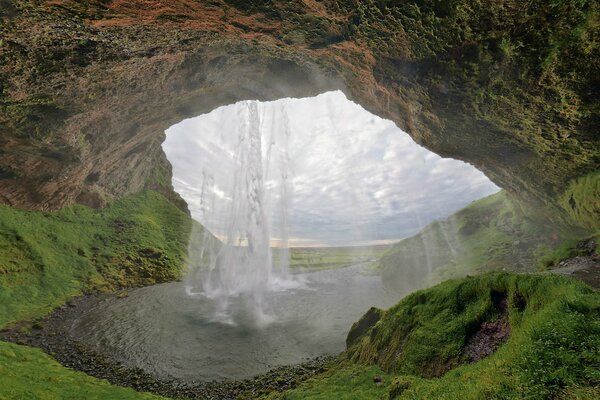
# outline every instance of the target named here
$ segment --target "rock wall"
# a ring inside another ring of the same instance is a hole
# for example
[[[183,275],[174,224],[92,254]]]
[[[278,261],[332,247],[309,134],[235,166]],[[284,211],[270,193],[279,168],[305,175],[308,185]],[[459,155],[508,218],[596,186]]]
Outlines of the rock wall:
[[[598,2],[566,0],[549,4],[545,0],[519,1],[358,0],[294,1],[264,0],[129,0],[0,0],[0,202],[25,209],[55,210],[74,202],[101,207],[109,200],[147,188],[159,190],[185,209],[183,201],[172,191],[170,166],[160,147],[166,128],[181,120],[239,100],[308,96],[336,88],[370,111],[393,121],[421,144],[439,154],[468,161],[525,203],[549,210],[554,219],[581,225],[579,220],[598,221],[598,209],[563,198],[576,179],[591,175],[600,166],[599,108],[600,84],[599,17]],[[578,220],[569,217],[577,210]]]

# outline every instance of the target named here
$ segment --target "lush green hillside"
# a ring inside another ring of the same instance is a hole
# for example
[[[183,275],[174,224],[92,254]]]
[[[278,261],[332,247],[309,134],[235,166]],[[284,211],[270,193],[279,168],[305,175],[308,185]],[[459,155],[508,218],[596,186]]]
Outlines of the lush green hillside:
[[[106,291],[126,287],[146,285],[176,279],[181,274],[191,219],[159,194],[152,192],[143,192],[118,201],[101,210],[96,210],[82,206],[71,206],[55,213],[28,212],[0,205],[0,328],[13,322],[42,316],[74,296],[94,290]],[[59,399],[153,399],[158,397],[115,386],[61,366],[49,356],[37,349],[0,342],[0,400]]]
[[[128,388],[123,388],[112,385],[105,381],[90,377],[83,373],[73,371],[62,366],[50,357],[37,349],[0,342],[0,400],[106,400],[110,399],[129,400],[140,400],[161,399],[161,397],[145,393],[140,393]]]
[[[301,399],[445,398],[450,399],[513,398],[526,394],[528,398],[591,399],[600,395],[596,387],[600,382],[600,357],[595,349],[600,347],[600,295],[585,285],[569,279],[550,275],[519,275],[497,273],[446,282],[430,289],[413,293],[387,312],[375,311],[352,331],[349,351],[338,367],[290,392],[272,394],[272,398]],[[0,206],[0,327],[19,320],[42,316],[75,295],[96,290],[105,291],[172,280],[180,276],[188,236],[193,226],[194,241],[204,237],[201,227],[156,192],[143,192],[116,202],[101,210],[80,206],[72,206],[55,213],[28,212]],[[145,399],[153,396],[117,387],[63,367],[37,349],[0,342],[0,399]],[[454,243],[472,251],[463,261],[468,272],[481,260],[512,260],[514,247],[501,245],[519,240],[528,244],[536,241],[535,229],[515,228],[514,208],[503,193],[475,203],[452,218],[460,241],[455,243],[443,230],[451,222],[430,226],[431,236],[449,248]],[[494,355],[470,364],[469,345],[483,326],[498,326],[497,320],[511,324],[510,338]],[[435,272],[458,267],[451,263],[435,268]],[[499,299],[505,299],[506,308],[500,306]],[[499,261],[488,268],[502,267]],[[442,261],[445,256],[432,253]],[[375,376],[383,382],[374,383]]]
[[[40,316],[65,302],[68,298],[92,290],[104,291],[168,281],[179,277],[182,268],[191,219],[159,194],[152,192],[144,192],[118,201],[101,210],[75,205],[54,213],[20,211],[6,206],[0,206],[0,302],[3,306],[0,310],[0,327],[15,321]]]
[[[342,362],[338,368],[290,392],[272,397],[282,399],[459,399],[598,399],[600,393],[600,293],[575,280],[549,274],[523,275],[508,273],[492,273],[479,276],[447,281],[432,288],[416,292],[403,299],[399,304],[381,314],[379,321],[373,321],[362,336],[355,338],[346,354],[348,361]],[[492,327],[510,334],[492,345],[494,351],[489,357],[481,358],[481,343],[486,344],[486,334],[498,338]],[[374,382],[374,377],[381,377],[381,383]]]
[[[416,289],[450,278],[498,270],[515,271],[531,271],[550,268],[562,259],[573,255],[577,241],[590,233],[572,231],[548,221],[546,224],[534,223],[528,217],[528,213],[517,207],[505,192],[501,192],[477,201],[443,221],[437,221],[426,227],[418,234],[402,241],[392,247],[380,260],[379,268],[385,283],[389,286],[401,292],[408,293]]]

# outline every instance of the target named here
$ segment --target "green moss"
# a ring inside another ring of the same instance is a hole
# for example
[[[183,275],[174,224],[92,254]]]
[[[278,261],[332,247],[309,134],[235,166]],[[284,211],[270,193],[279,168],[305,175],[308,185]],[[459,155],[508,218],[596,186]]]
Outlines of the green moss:
[[[573,399],[595,399],[600,395],[600,355],[597,351],[600,346],[600,293],[575,280],[553,275],[493,273],[480,276],[448,281],[429,289],[415,292],[387,311],[365,336],[346,352],[348,357],[358,363],[353,376],[355,387],[339,385],[332,391],[335,382],[344,378],[351,367],[344,364],[281,398],[295,398],[318,399],[321,393],[331,394],[333,398],[445,399]],[[465,364],[464,353],[465,344],[482,323],[499,318],[500,312],[494,301],[498,294],[505,295],[508,302],[508,317],[511,327],[510,337],[494,354],[475,363]],[[372,379],[374,368],[380,368],[388,374],[384,379],[387,393],[361,397],[352,394],[375,389]]]
[[[336,369],[310,380],[303,384],[300,388],[286,392],[282,394],[276,392],[265,398],[271,400],[302,400],[306,399],[323,400],[337,399],[342,400],[375,399],[379,399],[386,398],[391,382],[391,377],[376,366],[364,366],[347,364],[343,364]],[[373,377],[380,377],[382,381],[381,384],[376,384]]]
[[[161,399],[161,397],[111,385],[106,381],[93,378],[81,373],[64,368],[41,350],[0,342],[0,400],[49,400],[60,399],[64,400],[97,399],[118,399],[122,400],[147,399]]]
[[[192,219],[159,194],[148,190],[114,202],[100,211],[76,204],[54,213],[28,212],[0,205],[0,305],[0,328],[13,322],[40,317],[62,304],[71,297],[90,291],[110,291],[118,288],[147,285],[177,279],[181,273]],[[63,367],[39,350],[0,342],[0,399],[157,399],[161,397],[136,392],[130,389],[121,388]],[[204,229],[196,224],[195,229]]]
[[[560,200],[560,204],[568,213],[571,217],[571,220],[576,221],[577,225],[585,227],[594,232],[600,232],[600,171],[596,171],[580,178],[574,181],[567,189]]]
[[[528,210],[518,207],[506,193],[504,191],[474,202],[445,220],[436,222],[424,228],[420,233],[393,246],[379,261],[379,270],[386,284],[402,293],[409,293],[415,289],[451,278],[497,270],[518,271],[532,271],[549,268],[570,255],[576,255],[576,248],[578,241],[587,237],[584,231],[572,230],[551,221],[541,223],[542,218],[536,216],[532,219]]]
[[[573,179],[596,171],[600,158],[597,128],[600,113],[598,95],[588,88],[596,86],[596,72],[600,67],[600,42],[598,38],[600,15],[598,3],[586,0],[534,1],[510,5],[505,2],[456,0],[452,1],[423,0],[398,2],[369,0],[357,2],[337,1],[351,16],[351,38],[370,48],[378,61],[373,72],[380,84],[398,88],[398,96],[429,106],[428,115],[420,108],[406,110],[415,115],[410,130],[424,133],[422,139],[432,149],[467,159],[485,170],[494,181],[535,208],[548,207],[556,220],[562,214],[563,223],[585,227],[598,226],[600,215],[588,213],[585,218],[557,208],[558,199]]]
[[[84,206],[74,205],[55,213],[47,213],[23,211],[0,205],[0,302],[3,306],[0,310],[0,326],[23,319],[32,318],[42,315],[65,302],[68,298],[92,290],[108,291],[126,287],[147,285],[177,279],[181,273],[190,226],[190,218],[157,193],[146,191],[118,201],[101,210],[95,210]]]

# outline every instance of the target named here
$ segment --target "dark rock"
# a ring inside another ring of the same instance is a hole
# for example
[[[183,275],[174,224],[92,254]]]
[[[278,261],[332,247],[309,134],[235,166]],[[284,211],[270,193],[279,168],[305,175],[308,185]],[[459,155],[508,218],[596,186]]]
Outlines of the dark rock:
[[[33,323],[31,327],[33,328],[31,329],[41,330],[45,327],[44,326],[41,322],[37,321]]]
[[[493,322],[484,322],[479,329],[469,340],[464,349],[464,354],[469,362],[475,362],[484,358],[492,354],[502,344],[507,340],[510,333],[510,326],[506,316]]]
[[[596,252],[596,243],[594,239],[588,239],[590,240],[585,240],[578,243],[577,248],[581,256],[593,256]]]
[[[595,52],[571,51],[557,52],[550,67],[543,66],[554,25],[584,24],[586,16],[574,7],[544,20],[543,2],[517,2],[511,12],[523,18],[506,18],[503,7],[491,7],[484,1],[473,5],[466,0],[447,2],[448,14],[460,13],[462,23],[457,27],[455,18],[431,18],[423,12],[406,28],[414,2],[389,1],[361,7],[360,30],[356,30],[356,5],[350,1],[314,2],[264,2],[241,11],[227,2],[215,8],[212,2],[177,0],[121,2],[63,0],[58,7],[39,1],[20,2],[0,0],[0,102],[2,122],[0,169],[0,202],[21,208],[48,211],[77,202],[96,206],[147,188],[158,191],[184,210],[185,202],[172,190],[170,166],[160,145],[166,128],[176,122],[240,100],[312,96],[332,89],[343,89],[349,97],[380,117],[391,119],[420,144],[441,155],[470,162],[524,203],[545,206],[561,220],[596,230],[598,219],[586,198],[561,199],[572,182],[597,170],[597,119],[596,97],[589,92],[596,82],[599,58]],[[488,46],[500,36],[513,44],[526,39],[527,56],[519,51],[506,68],[495,68],[493,79],[501,90],[494,96],[482,95],[491,84],[489,65],[497,56],[494,46]],[[520,26],[540,22],[540,34],[523,39]],[[593,35],[582,35],[577,46],[594,48]],[[551,67],[558,79],[546,80],[539,74]],[[565,111],[563,92],[570,92],[569,112]],[[467,29],[470,36],[468,47],[462,39]],[[525,127],[527,121],[536,121],[536,129]]]
[[[520,312],[524,311],[526,307],[527,303],[527,301],[525,297],[519,293],[515,293],[513,296],[513,303],[515,308]]]
[[[367,334],[370,329],[380,320],[383,314],[383,310],[373,307],[372,307],[362,316],[360,320],[354,323],[351,328],[346,339],[346,347],[348,348],[357,342],[358,339]]]

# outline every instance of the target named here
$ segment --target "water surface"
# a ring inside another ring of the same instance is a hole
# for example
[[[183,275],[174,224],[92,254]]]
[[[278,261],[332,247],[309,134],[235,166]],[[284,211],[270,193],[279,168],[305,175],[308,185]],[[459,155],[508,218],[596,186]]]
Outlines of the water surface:
[[[362,265],[345,268],[301,274],[305,282],[303,288],[267,293],[264,311],[267,316],[262,322],[249,314],[242,298],[234,298],[229,308],[233,314],[225,318],[215,315],[213,302],[201,296],[189,296],[183,283],[167,283],[133,291],[124,299],[110,299],[91,309],[82,317],[71,322],[70,335],[100,351],[108,354],[130,367],[140,367],[160,378],[175,377],[189,382],[218,379],[241,379],[263,373],[276,366],[298,363],[308,358],[324,354],[335,354],[344,350],[347,332],[353,323],[372,306],[386,308],[398,302],[397,296],[386,292],[379,276],[369,276],[362,273]]]

